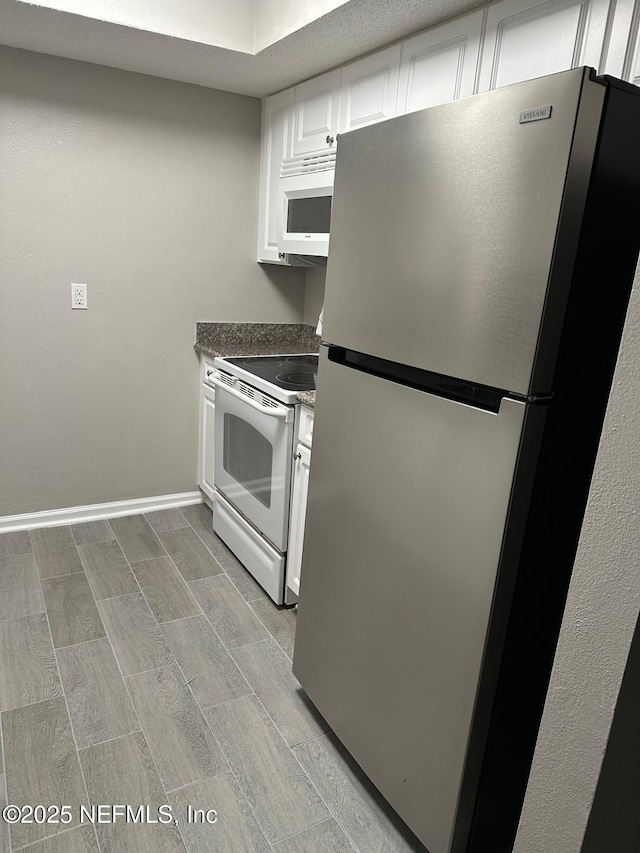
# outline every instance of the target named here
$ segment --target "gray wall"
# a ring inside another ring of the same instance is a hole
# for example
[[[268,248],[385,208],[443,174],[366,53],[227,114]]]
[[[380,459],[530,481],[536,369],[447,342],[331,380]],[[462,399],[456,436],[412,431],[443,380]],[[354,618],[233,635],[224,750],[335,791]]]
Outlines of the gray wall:
[[[303,322],[309,325],[316,326],[322,309],[324,299],[326,272],[326,268],[308,268],[307,273]]]
[[[631,774],[628,764],[640,756],[638,737],[638,708],[633,699],[638,695],[638,654],[629,656],[640,607],[640,514],[637,509],[640,487],[640,276],[638,272],[628,311],[557,650],[514,853],[588,853],[609,822],[617,824],[619,847],[614,833],[609,833],[609,845],[597,849],[603,853],[625,853],[628,835],[638,823],[638,768]],[[635,815],[622,810],[629,809],[629,794],[616,802],[615,787],[633,782],[635,786]],[[627,673],[611,741],[610,733],[626,667]],[[596,802],[594,806],[605,751],[609,750]],[[591,810],[595,815],[583,845]],[[627,766],[620,758],[627,751]]]
[[[302,322],[305,296],[305,271],[259,266],[255,261],[257,223],[260,101],[250,98],[9,48],[0,48],[0,516],[46,509],[186,491],[197,487],[198,360],[193,349],[196,320]],[[87,282],[89,311],[71,311],[70,282]]]

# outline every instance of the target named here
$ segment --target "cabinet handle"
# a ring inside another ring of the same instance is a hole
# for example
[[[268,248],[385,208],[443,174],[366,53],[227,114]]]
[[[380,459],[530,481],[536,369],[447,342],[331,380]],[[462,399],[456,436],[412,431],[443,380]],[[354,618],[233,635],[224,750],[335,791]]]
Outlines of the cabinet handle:
[[[294,453],[293,456],[294,460],[296,460],[300,459],[302,454],[300,453]]]
[[[332,145],[334,141],[334,137],[330,135],[327,135],[326,140],[327,144]]]
[[[210,369],[209,368],[206,372],[207,377],[211,376],[212,375],[214,371]]]
[[[286,255],[282,252],[280,252],[279,251],[278,256],[280,259],[284,259]]]

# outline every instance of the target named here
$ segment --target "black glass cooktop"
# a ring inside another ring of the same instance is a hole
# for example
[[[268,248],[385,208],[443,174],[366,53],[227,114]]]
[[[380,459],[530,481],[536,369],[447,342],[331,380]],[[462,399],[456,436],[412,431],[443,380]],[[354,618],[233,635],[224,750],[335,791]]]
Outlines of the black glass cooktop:
[[[318,365],[318,355],[303,355],[277,356],[263,356],[228,358],[224,359],[230,363],[236,365],[253,374],[283,389],[292,391],[315,390]]]

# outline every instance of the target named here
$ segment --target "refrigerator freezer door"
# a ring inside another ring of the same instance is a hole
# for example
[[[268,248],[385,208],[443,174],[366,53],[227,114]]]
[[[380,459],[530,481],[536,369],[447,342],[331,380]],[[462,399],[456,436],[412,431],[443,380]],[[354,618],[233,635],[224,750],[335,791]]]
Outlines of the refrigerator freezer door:
[[[498,388],[527,394],[549,392],[554,354],[543,353],[550,371],[531,382],[543,312],[547,326],[560,330],[564,302],[557,298],[568,286],[601,113],[604,87],[588,79],[585,69],[576,69],[393,119],[339,136],[324,317],[323,340],[349,349]],[[559,277],[550,302],[546,294],[552,265]],[[537,108],[550,108],[549,118],[521,120]]]
[[[432,853],[449,851],[475,701],[516,460],[527,405],[505,398],[497,415],[329,362],[322,352],[319,376],[323,399],[316,416],[293,672],[330,725],[377,787]]]

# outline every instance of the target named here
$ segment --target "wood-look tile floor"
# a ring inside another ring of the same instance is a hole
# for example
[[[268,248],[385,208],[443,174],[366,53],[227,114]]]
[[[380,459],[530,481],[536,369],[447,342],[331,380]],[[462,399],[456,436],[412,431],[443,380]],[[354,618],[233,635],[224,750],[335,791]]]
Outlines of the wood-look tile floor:
[[[212,530],[211,512],[204,504],[117,519],[0,535],[0,805],[70,806],[72,822],[6,824],[0,817],[0,853],[25,850],[29,853],[197,853],[214,850],[218,853],[401,853],[425,850],[364,778],[305,695],[291,671],[296,611],[276,607]],[[119,804],[148,807],[153,817],[160,805],[170,806],[178,824],[80,822],[81,808]],[[216,823],[187,822],[188,807],[218,812]]]

